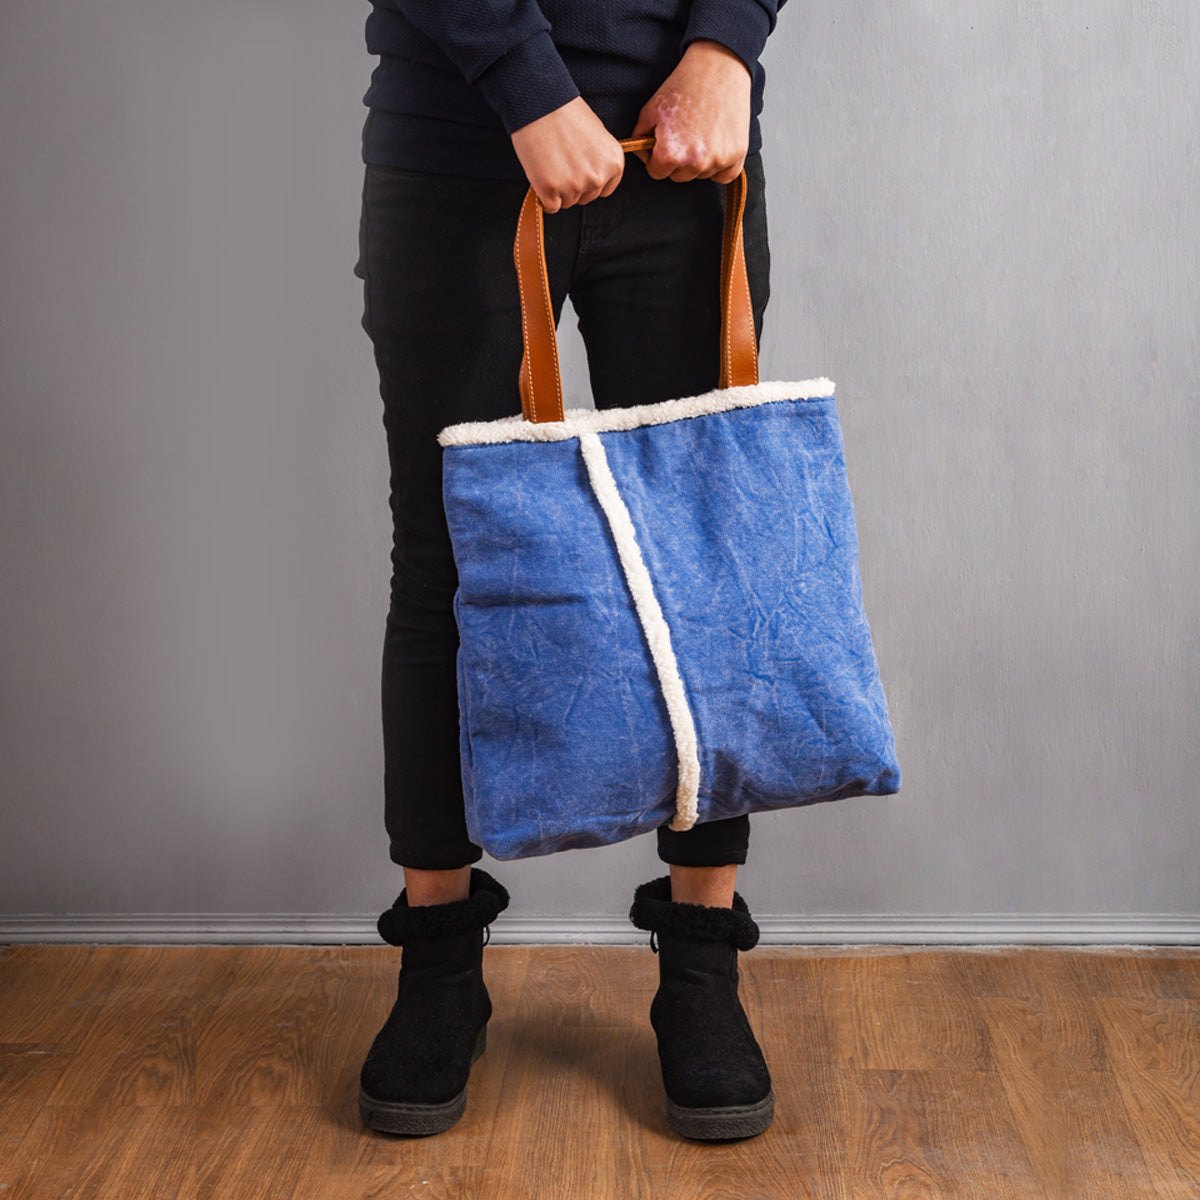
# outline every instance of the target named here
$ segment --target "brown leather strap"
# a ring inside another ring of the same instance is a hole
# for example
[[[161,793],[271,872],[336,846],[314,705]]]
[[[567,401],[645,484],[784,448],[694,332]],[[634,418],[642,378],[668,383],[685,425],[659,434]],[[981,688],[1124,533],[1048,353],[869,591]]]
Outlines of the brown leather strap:
[[[531,186],[521,206],[513,252],[520,294],[524,345],[519,380],[523,417],[530,422],[561,421],[564,415],[556,331],[545,259],[544,208]],[[757,344],[744,253],[742,228],[747,182],[744,168],[725,191],[722,262],[720,283],[722,320],[719,388],[758,383]],[[654,147],[655,136],[647,135],[619,141],[625,153]]]

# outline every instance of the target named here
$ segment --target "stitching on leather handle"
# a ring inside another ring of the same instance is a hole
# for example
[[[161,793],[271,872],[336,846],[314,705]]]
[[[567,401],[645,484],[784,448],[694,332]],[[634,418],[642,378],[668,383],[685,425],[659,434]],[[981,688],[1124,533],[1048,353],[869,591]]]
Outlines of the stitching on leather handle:
[[[720,285],[725,295],[725,306],[722,312],[722,320],[725,333],[726,350],[725,361],[727,373],[721,381],[727,386],[733,385],[732,328],[732,290],[733,264],[735,260],[736,234],[727,240],[723,238],[723,251],[722,274]],[[727,215],[724,224],[733,225]],[[726,272],[725,257],[728,257],[728,276]],[[728,205],[728,193],[724,194]]]
[[[751,293],[749,277],[749,267],[747,262],[745,271],[746,293],[746,304],[749,315],[749,342],[751,350],[754,375],[754,383],[758,382],[758,351],[754,317],[753,297]],[[743,259],[745,259],[744,236],[744,213],[749,191],[748,176],[744,178],[737,228],[737,239],[742,249]]]
[[[524,226],[524,216],[532,191],[526,193],[518,221],[518,231],[514,246],[514,252],[516,259],[522,323],[523,353],[524,372],[527,394],[529,411],[527,415],[530,420],[534,419],[536,412],[534,373],[531,349],[528,333],[528,326],[525,289],[522,285],[520,267],[521,263],[520,252],[521,230]]]
[[[544,209],[539,198],[535,197],[537,210],[536,224],[537,228],[537,249],[548,319],[557,395],[555,419],[562,420],[564,415],[563,408],[562,383],[557,346],[556,328],[550,291],[544,244]]]

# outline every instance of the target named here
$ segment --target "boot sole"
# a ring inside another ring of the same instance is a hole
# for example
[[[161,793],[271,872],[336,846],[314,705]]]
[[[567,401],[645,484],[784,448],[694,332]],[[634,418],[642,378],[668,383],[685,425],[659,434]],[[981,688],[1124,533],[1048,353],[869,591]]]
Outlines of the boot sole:
[[[446,1131],[459,1120],[465,1111],[468,1087],[464,1087],[458,1094],[445,1102],[432,1104],[381,1100],[372,1097],[360,1087],[358,1101],[360,1118],[366,1126],[381,1132],[423,1136]],[[470,1062],[473,1065],[486,1049],[486,1023],[479,1031]]]
[[[667,1098],[667,1115],[669,1125],[677,1132],[688,1138],[706,1140],[750,1137],[761,1133],[772,1123],[774,1112],[774,1097],[772,1089],[761,1101],[752,1104],[704,1108],[678,1106]]]

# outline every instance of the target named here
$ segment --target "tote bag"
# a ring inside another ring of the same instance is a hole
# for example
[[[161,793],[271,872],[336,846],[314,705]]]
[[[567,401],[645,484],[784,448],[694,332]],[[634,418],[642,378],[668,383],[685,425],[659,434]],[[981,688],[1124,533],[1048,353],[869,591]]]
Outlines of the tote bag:
[[[501,861],[614,843],[667,824],[673,831],[746,813],[899,791],[901,778],[887,706],[862,600],[856,525],[831,381],[761,382],[742,237],[746,174],[726,186],[720,290],[722,321],[719,386],[711,392],[624,407],[563,409],[555,326],[545,265],[543,207],[531,187],[519,213],[514,249],[523,325],[519,415],[443,427],[443,496],[458,577],[452,608],[458,629],[457,676],[465,818],[470,838]],[[654,146],[653,135],[622,140],[625,152]]]

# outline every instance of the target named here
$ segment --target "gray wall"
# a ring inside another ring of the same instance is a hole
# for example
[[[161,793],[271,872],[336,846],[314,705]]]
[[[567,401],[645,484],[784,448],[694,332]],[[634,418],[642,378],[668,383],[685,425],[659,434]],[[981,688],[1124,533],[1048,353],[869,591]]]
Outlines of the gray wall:
[[[1200,931],[1200,842],[1198,429],[1200,18],[1191,2],[792,2],[768,45],[764,151],[774,263],[762,378],[834,378],[860,528],[864,590],[905,774],[903,793],[756,817],[740,888],[777,940],[924,936],[1190,939]],[[390,540],[381,408],[356,277],[362,98],[373,62],[361,44],[366,3],[266,0],[203,4],[7,0],[0,9],[0,525],[3,531],[0,906],[8,936],[365,936],[402,882],[383,841],[378,679]],[[619,846],[491,867],[515,895],[500,936],[620,936],[634,884],[662,870],[649,837]],[[562,334],[571,404],[589,403],[582,347],[569,314]]]

